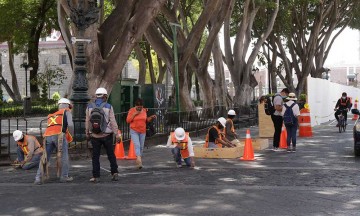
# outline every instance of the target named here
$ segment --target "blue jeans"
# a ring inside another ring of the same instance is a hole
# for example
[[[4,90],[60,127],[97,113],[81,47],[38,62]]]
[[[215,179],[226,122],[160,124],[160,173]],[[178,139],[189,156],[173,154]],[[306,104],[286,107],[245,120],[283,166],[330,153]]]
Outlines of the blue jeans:
[[[175,162],[179,165],[183,164],[182,163],[181,161],[182,157],[180,152],[180,148],[176,147],[175,147],[171,149],[171,151],[174,157]],[[191,159],[189,156],[188,158],[184,158],[183,157],[184,161],[189,168],[191,165]]]
[[[130,128],[130,132],[131,138],[134,144],[136,155],[137,156],[142,156],[143,152],[145,139],[146,133],[140,133],[135,131],[131,129]]]
[[[69,169],[69,162],[68,147],[68,143],[64,134],[62,146],[62,150],[61,167],[61,177],[68,177]],[[46,137],[46,144],[47,160],[49,164],[50,162],[51,154],[55,149],[55,152],[57,152],[58,142],[58,135],[54,135],[52,136]],[[40,163],[38,168],[36,176],[36,180],[40,179],[41,176]]]
[[[30,161],[26,162],[22,167],[22,169],[27,170],[34,168],[39,166],[40,158],[41,160],[42,153],[38,154],[33,154],[33,155]],[[19,162],[20,162],[24,161],[24,153],[22,149],[18,146],[17,149],[17,157]]]
[[[296,145],[296,138],[298,126],[297,122],[297,120],[293,126],[286,126],[287,136],[287,146],[290,147],[290,144],[292,141],[292,145],[295,149]]]

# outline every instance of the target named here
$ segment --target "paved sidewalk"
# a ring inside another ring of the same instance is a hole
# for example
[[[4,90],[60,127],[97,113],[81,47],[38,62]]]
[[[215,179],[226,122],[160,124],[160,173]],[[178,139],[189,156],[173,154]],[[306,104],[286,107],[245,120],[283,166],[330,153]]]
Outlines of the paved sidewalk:
[[[117,183],[110,180],[109,165],[106,155],[101,155],[101,181],[98,185],[90,183],[91,171],[91,158],[84,158],[71,161],[70,175],[74,177],[74,182],[65,184],[57,182],[54,165],[50,168],[51,178],[46,184],[40,186],[32,185],[36,170],[25,171],[15,170],[11,166],[0,167],[0,196],[1,204],[0,215],[189,215],[253,215],[257,216],[268,215],[272,216],[283,215],[287,216],[302,215],[314,216],[341,215],[359,215],[359,207],[360,179],[358,175],[360,160],[354,157],[353,151],[352,130],[351,120],[346,133],[339,134],[337,128],[330,122],[313,128],[313,138],[298,138],[297,153],[289,153],[285,151],[273,152],[270,148],[255,153],[256,161],[241,161],[237,159],[196,159],[196,169],[176,168],[169,149],[165,148],[163,141],[144,150],[143,169],[137,171],[134,161],[118,160],[120,179]],[[192,137],[196,143],[202,143],[204,137]],[[252,137],[256,137],[257,127],[250,128]],[[237,131],[241,137],[245,137],[245,128]]]

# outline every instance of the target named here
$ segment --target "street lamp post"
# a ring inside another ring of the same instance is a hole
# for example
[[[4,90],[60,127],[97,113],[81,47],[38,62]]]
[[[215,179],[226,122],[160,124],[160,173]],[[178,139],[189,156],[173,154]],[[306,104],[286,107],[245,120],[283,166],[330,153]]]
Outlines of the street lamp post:
[[[85,42],[89,43],[90,40],[82,38],[85,31],[90,25],[98,21],[99,15],[99,10],[103,5],[98,5],[96,0],[87,0],[85,5],[85,0],[79,0],[78,5],[73,5],[71,0],[67,0],[68,5],[71,11],[70,17],[72,21],[76,26],[79,32],[79,38],[72,37],[71,42],[76,45],[76,52],[74,62],[74,73],[75,77],[73,81],[72,87],[73,91],[70,98],[73,103],[73,119],[75,131],[75,140],[83,140],[85,137],[85,111],[90,97],[88,94],[88,84],[86,76],[87,72],[86,65]]]
[[[179,124],[180,122],[180,104],[179,87],[179,82],[178,65],[178,59],[177,42],[177,27],[181,27],[179,24],[170,22],[173,34],[173,44],[174,56],[175,76],[176,94],[176,102],[177,110],[179,118]]]
[[[25,77],[24,75],[25,79],[25,96],[27,99],[28,95],[28,90],[27,86],[28,88],[27,77],[27,71],[29,67],[29,65],[25,60],[20,66],[25,69],[25,75],[24,73]]]

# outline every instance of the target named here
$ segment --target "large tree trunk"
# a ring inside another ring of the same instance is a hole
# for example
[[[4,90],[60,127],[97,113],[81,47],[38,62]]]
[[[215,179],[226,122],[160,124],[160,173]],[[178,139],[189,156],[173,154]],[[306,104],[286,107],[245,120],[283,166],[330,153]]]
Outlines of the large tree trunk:
[[[64,20],[71,15],[71,11],[66,0],[58,0],[58,11],[59,17],[59,22],[62,34],[66,34],[65,39],[66,45],[73,48],[71,53],[75,54],[74,47],[68,39],[72,36],[83,38],[91,39],[91,43],[86,45],[86,49],[88,76],[88,91],[90,95],[93,95],[96,89],[101,86],[107,89],[110,94],[114,83],[118,80],[122,70],[127,61],[130,54],[137,42],[141,39],[143,34],[158,12],[160,8],[167,0],[160,0],[116,1],[116,7],[99,27],[99,23],[93,23],[85,30],[84,35],[79,35],[78,30],[73,30],[73,35],[68,34],[72,31],[68,31],[69,27]],[[80,0],[74,0],[72,6],[77,6]]]
[[[21,101],[21,95],[19,89],[18,83],[17,80],[17,76],[14,67],[14,59],[13,44],[12,42],[8,42],[9,54],[9,66],[12,79],[12,84],[13,100],[18,102]],[[25,85],[24,86],[25,88]]]
[[[217,100],[217,105],[224,106],[227,110],[227,102],[226,98],[227,94],[227,87],[225,78],[223,62],[222,57],[222,53],[219,41],[219,38],[217,37],[214,42],[212,50],[213,58],[214,62],[215,76],[215,93]]]
[[[138,83],[139,85],[143,85],[145,84],[146,72],[146,60],[142,51],[139,45],[140,44],[137,44],[134,49],[138,60],[139,62],[139,74]]]

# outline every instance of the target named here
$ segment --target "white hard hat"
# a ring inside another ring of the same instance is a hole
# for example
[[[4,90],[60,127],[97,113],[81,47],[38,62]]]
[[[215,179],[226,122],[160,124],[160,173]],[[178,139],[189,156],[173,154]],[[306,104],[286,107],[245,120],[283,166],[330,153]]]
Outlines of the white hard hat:
[[[15,130],[13,133],[13,137],[15,141],[18,141],[22,139],[23,138],[23,134],[22,131],[18,130]]]
[[[176,139],[179,140],[183,140],[185,137],[185,132],[183,128],[179,127],[180,128],[176,128],[174,132],[175,136]]]
[[[102,97],[103,95],[107,95],[107,90],[104,88],[101,87],[97,89],[95,93],[96,95]]]
[[[58,102],[58,104],[70,104],[70,101],[66,98],[61,98]]]
[[[221,124],[225,129],[226,125],[225,127],[226,123],[226,119],[224,117],[220,117],[220,119],[219,117],[217,121],[221,123]]]
[[[236,114],[236,112],[235,111],[231,109],[231,110],[228,111],[228,115],[230,115],[235,116]]]

